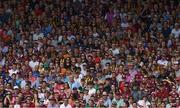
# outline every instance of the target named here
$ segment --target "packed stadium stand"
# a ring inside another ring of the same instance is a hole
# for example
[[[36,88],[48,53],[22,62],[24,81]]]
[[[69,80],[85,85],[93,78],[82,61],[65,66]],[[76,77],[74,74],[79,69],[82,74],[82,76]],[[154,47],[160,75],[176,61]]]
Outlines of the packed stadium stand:
[[[180,5],[179,0],[0,0],[0,108],[180,108],[180,40]]]

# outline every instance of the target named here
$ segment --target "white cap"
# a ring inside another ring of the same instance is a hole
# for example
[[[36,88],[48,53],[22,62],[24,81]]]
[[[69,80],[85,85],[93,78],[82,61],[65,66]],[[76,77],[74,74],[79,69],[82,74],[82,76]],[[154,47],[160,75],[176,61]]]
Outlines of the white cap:
[[[107,92],[103,92],[103,95],[107,95]]]
[[[19,87],[17,86],[12,87],[15,89],[19,89]]]

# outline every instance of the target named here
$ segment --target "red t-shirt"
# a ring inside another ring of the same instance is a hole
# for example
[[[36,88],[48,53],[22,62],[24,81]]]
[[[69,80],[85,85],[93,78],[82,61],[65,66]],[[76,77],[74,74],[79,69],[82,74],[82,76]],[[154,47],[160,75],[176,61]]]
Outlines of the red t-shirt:
[[[11,37],[7,35],[2,35],[2,40],[3,38],[4,42],[7,42],[11,40]]]
[[[160,90],[156,93],[156,97],[158,97],[162,99],[167,98],[169,94],[167,90],[164,88],[161,90]]]
[[[168,94],[171,96],[174,98],[180,97],[178,96],[180,95],[176,92],[172,91]]]
[[[124,91],[124,89],[125,83],[121,81],[120,83],[119,81],[119,90],[122,94]]]
[[[66,94],[64,92],[60,92],[59,95],[61,99],[65,99],[66,98]]]
[[[41,16],[43,12],[42,9],[37,9],[35,10],[34,11],[35,15],[37,16]]]
[[[0,37],[4,35],[4,30],[2,29],[0,29]]]
[[[95,63],[100,63],[101,59],[100,57],[96,57],[95,59]]]
[[[23,107],[21,108],[35,108],[35,103],[32,102],[29,104],[26,103],[22,105]]]

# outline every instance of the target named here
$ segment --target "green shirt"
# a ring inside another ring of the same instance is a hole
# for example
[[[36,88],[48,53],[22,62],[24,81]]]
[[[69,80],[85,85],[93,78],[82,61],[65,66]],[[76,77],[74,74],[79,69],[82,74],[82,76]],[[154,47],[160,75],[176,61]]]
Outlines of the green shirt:
[[[96,93],[99,89],[99,85],[97,83],[94,87],[96,89]]]
[[[94,104],[94,107],[88,105],[90,104],[86,104],[85,108],[97,108]]]
[[[120,99],[120,100],[113,99],[112,103],[113,102],[115,102],[117,104],[117,108],[124,106],[125,106],[125,104],[124,99]]]

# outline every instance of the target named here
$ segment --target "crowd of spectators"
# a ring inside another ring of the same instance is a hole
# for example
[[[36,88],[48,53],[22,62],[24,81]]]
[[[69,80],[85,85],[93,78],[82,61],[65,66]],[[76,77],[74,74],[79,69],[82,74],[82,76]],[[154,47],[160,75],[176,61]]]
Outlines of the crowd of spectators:
[[[0,107],[19,108],[76,108],[180,108],[180,100],[179,96],[180,90],[180,70],[179,66],[180,62],[180,28],[180,3],[176,0],[1,0],[0,3]]]

